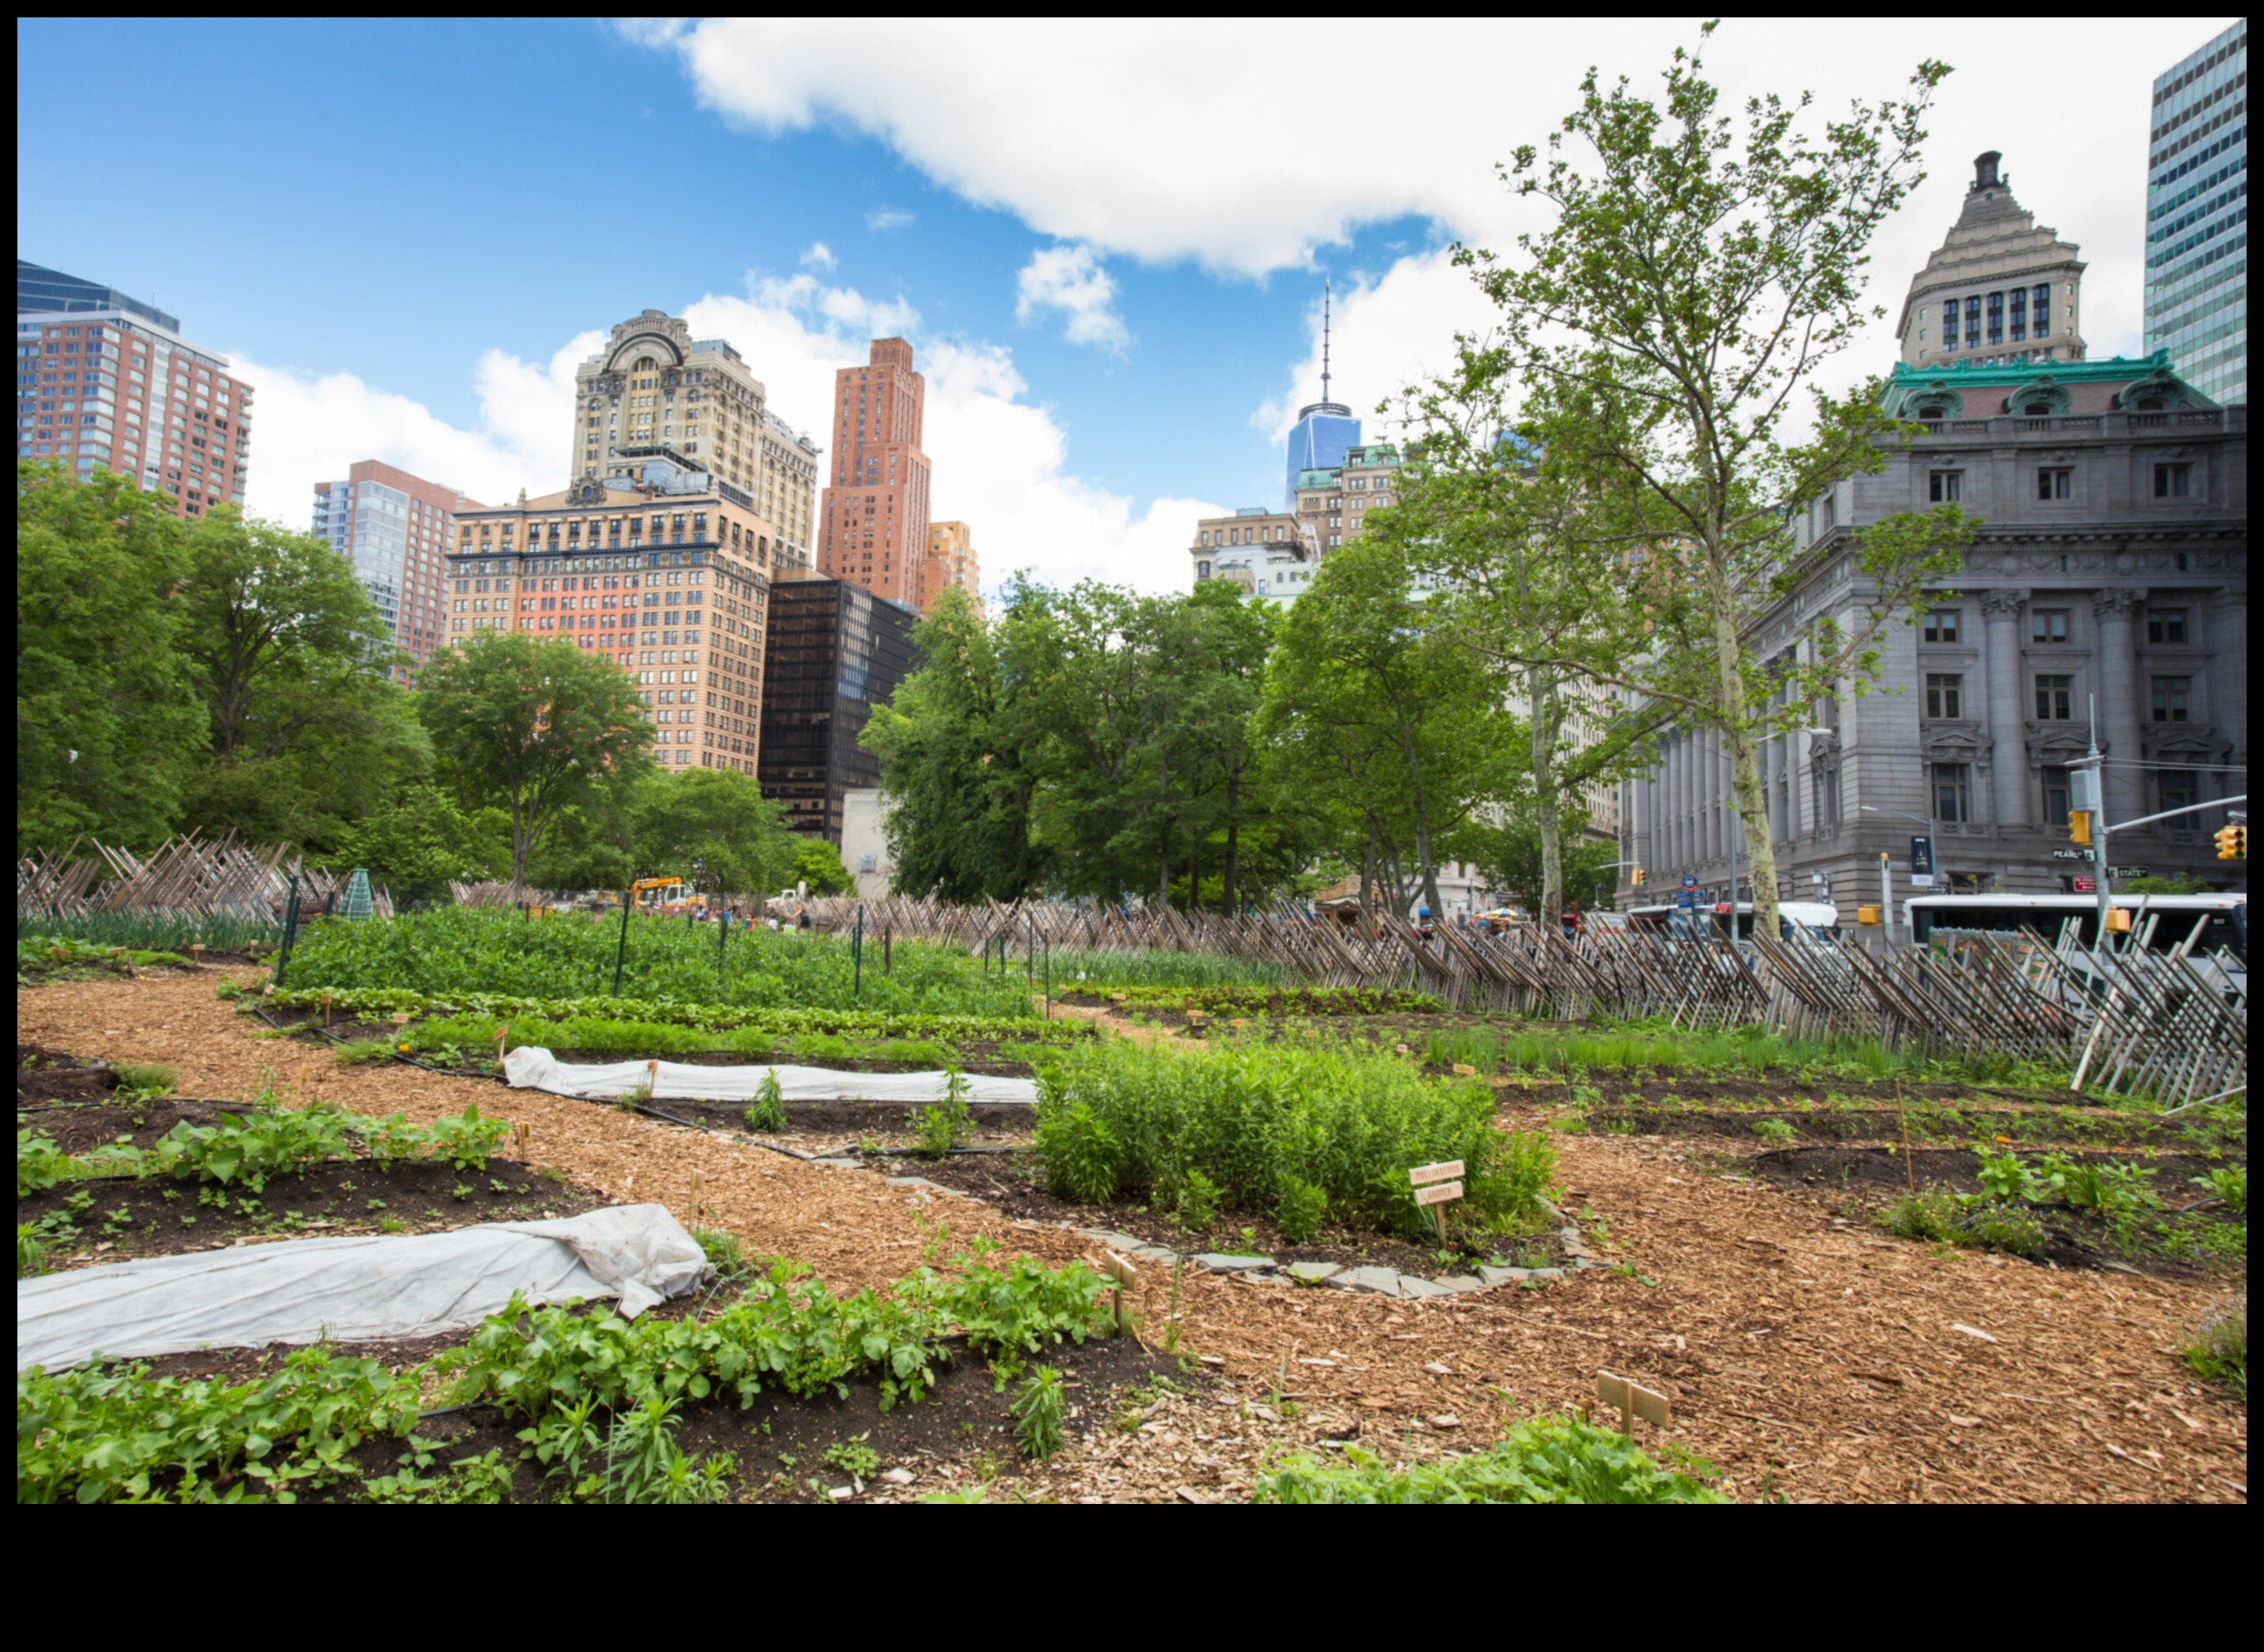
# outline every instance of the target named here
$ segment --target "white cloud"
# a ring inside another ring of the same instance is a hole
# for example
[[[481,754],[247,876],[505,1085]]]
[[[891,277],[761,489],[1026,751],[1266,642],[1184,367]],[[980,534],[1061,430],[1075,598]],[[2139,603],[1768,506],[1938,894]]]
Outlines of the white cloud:
[[[866,214],[865,222],[868,229],[876,232],[890,231],[908,225],[914,222],[914,214],[900,209],[884,207],[870,210]]]
[[[1284,31],[1275,23],[1018,21],[1009,31],[943,20],[900,24],[879,36],[853,19],[715,19],[639,30],[631,37],[678,54],[700,99],[731,119],[766,131],[837,121],[880,138],[938,184],[1067,244],[1161,263],[1185,258],[1248,278],[1306,266],[1361,224],[1408,215],[1430,221],[1437,233],[1509,251],[1516,232],[1542,225],[1536,207],[1511,199],[1492,170],[1520,142],[1540,142],[1577,100],[1578,78],[1592,63],[1651,94],[1671,49],[1695,42],[1694,24],[1644,20],[1600,33],[1587,18],[1517,18]],[[1873,244],[1874,295],[1890,315],[1848,358],[1850,376],[1893,360],[1888,332],[1911,275],[1955,222],[1975,153],[2001,149],[2021,202],[2085,250],[2086,333],[2095,355],[2137,348],[2140,327],[2146,142],[2152,75],[2224,25],[2222,19],[2150,29],[2159,58],[2133,59],[2127,21],[2087,18],[2039,31],[2030,19],[1973,18],[1961,22],[1926,147],[1934,175]],[[1810,128],[1844,113],[1848,98],[1902,96],[1908,73],[1939,44],[1902,16],[1728,22],[1706,53],[1733,120],[1749,95],[1806,87],[1817,93]],[[1451,325],[1386,312],[1439,296],[1454,280],[1428,252],[1375,280],[1366,323],[1377,339],[1403,336],[1422,347],[1346,375],[1359,404],[1446,351]],[[2032,118],[2041,87],[2085,119],[2043,132]],[[1307,104],[1294,130],[1264,117],[1285,94]]]
[[[316,376],[235,354],[233,371],[256,389],[252,424],[257,436],[246,501],[248,513],[301,528],[309,520],[315,483],[343,477],[352,462],[372,457],[460,489],[473,499],[490,504],[509,502],[523,486],[531,493],[555,490],[568,482],[575,368],[604,344],[604,333],[591,331],[568,341],[543,365],[492,349],[481,357],[473,375],[481,411],[476,429],[454,427],[418,401],[374,387],[350,372]]]
[[[824,242],[816,241],[801,255],[799,264],[804,268],[831,271],[838,266],[838,259]]]
[[[1067,317],[1063,335],[1072,343],[1096,345],[1121,354],[1131,339],[1124,323],[1112,308],[1116,285],[1090,246],[1057,245],[1035,251],[1029,263],[1018,273],[1017,320],[1027,324],[1042,309],[1059,309]]]

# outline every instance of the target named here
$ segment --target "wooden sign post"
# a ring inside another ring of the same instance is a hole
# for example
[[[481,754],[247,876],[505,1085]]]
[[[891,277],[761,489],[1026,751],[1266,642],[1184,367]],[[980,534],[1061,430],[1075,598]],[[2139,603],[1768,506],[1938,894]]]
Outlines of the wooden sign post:
[[[497,1063],[499,1068],[503,1066],[506,1052],[508,1030],[507,1024],[498,1026],[496,1037],[497,1046]]]
[[[1633,1420],[1638,1416],[1661,1429],[1667,1427],[1672,1414],[1668,1396],[1613,1373],[1600,1371],[1597,1379],[1597,1393],[1600,1402],[1621,1410],[1623,1434],[1631,1438]]]
[[[1459,1178],[1464,1174],[1464,1163],[1460,1160],[1412,1168],[1408,1173],[1417,1205],[1431,1207],[1440,1241],[1447,1241],[1445,1204],[1464,1197],[1464,1186]]]
[[[331,1016],[332,996],[330,993],[326,991],[321,996],[321,1005],[323,1026],[327,1028],[330,1025]]]
[[[1136,1286],[1136,1270],[1127,1259],[1111,1251],[1104,1251],[1105,1270],[1114,1282],[1114,1305],[1115,1322],[1120,1335],[1124,1331],[1123,1294],[1126,1288]]]

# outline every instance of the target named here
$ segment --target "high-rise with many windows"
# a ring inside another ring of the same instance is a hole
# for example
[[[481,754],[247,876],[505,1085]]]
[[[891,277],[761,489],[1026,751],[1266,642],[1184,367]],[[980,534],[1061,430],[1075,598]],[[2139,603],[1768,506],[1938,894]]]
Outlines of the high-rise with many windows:
[[[195,518],[223,502],[242,506],[248,473],[251,389],[229,374],[227,359],[198,349],[179,338],[178,319],[120,292],[18,259],[18,456],[67,462],[83,477],[99,465],[172,498],[178,513]]]
[[[873,339],[867,365],[838,370],[833,423],[834,464],[822,499],[817,566],[823,575],[849,581],[876,595],[917,608],[931,541],[930,462],[923,448],[925,380],[913,368],[914,350],[906,339]]]
[[[2246,84],[2247,22],[2243,18],[2155,79],[2150,127],[2144,303],[2145,349],[2166,352],[2183,380],[2218,404],[2246,403]]]
[[[445,577],[456,512],[483,509],[452,486],[426,480],[372,459],[355,463],[345,478],[316,484],[311,531],[350,563],[384,616],[391,641],[419,665],[444,642]]]

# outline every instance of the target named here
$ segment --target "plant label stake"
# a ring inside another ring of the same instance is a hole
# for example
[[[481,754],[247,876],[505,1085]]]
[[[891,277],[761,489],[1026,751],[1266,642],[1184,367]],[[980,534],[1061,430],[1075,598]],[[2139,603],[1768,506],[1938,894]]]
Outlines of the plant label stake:
[[[320,996],[323,1026],[327,1029],[331,1023],[332,994],[326,991]]]
[[[503,1065],[506,1052],[508,1029],[506,1024],[498,1026],[496,1037],[497,1046],[497,1062],[499,1067]]]
[[[1464,1173],[1464,1161],[1453,1160],[1414,1168],[1408,1172],[1409,1181],[1415,1190],[1414,1197],[1419,1207],[1431,1207],[1440,1240],[1444,1243],[1448,1237],[1444,1204],[1464,1197],[1464,1186],[1459,1179]]]
[[[1667,1427],[1672,1413],[1667,1395],[1609,1372],[1600,1371],[1597,1379],[1597,1394],[1600,1402],[1621,1410],[1623,1436],[1632,1438],[1632,1421],[1638,1416],[1661,1429]]]
[[[1114,1282],[1114,1302],[1115,1323],[1120,1335],[1124,1331],[1123,1294],[1126,1287],[1136,1288],[1136,1270],[1127,1259],[1111,1251],[1104,1251],[1105,1270]]]

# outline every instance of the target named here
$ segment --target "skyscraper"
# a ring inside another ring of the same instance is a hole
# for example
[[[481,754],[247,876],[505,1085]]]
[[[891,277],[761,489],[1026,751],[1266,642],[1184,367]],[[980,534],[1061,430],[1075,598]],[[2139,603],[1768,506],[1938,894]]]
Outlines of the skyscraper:
[[[2243,18],[2155,79],[2149,148],[2144,340],[2148,353],[2166,349],[2182,380],[2218,404],[2246,404],[2246,86],[2247,22]]]
[[[979,593],[979,564],[968,524],[957,521],[932,522],[928,555],[922,576],[918,606],[925,613],[946,588],[964,589],[980,613],[982,606]]]
[[[198,349],[180,339],[177,318],[111,288],[18,259],[18,456],[68,461],[83,478],[98,464],[173,499],[177,513],[196,518],[220,503],[243,504],[248,474],[251,388],[229,375],[227,359]]]
[[[451,485],[436,484],[372,459],[353,464],[346,478],[316,484],[312,531],[350,563],[384,615],[393,643],[419,665],[443,643],[446,560],[453,543],[454,514],[461,509],[483,509]]]
[[[911,638],[918,615],[907,604],[880,599],[840,579],[797,578],[770,586],[768,643],[762,661],[758,776],[764,797],[782,807],[793,830],[842,844],[845,793],[880,785],[880,761],[858,740],[876,704],[886,703],[919,662]]]
[[[2032,362],[2083,360],[2088,349],[2080,334],[2080,282],[2086,266],[2076,246],[2043,226],[2012,196],[2008,175],[1999,174],[2000,152],[1993,150],[1979,155],[1957,221],[1909,285],[1899,325],[1902,362],[1911,368],[1993,368]]]
[[[817,571],[913,608],[918,605],[922,572],[931,546],[930,462],[922,449],[925,381],[913,368],[913,348],[906,340],[893,338],[872,340],[868,365],[838,371],[832,431],[836,444],[831,484],[822,494]]]
[[[1289,435],[1284,500],[1286,508],[1295,508],[1300,478],[1305,471],[1339,469],[1343,463],[1347,451],[1361,443],[1361,424],[1350,407],[1330,399],[1330,357],[1331,288],[1324,280],[1323,368],[1321,377],[1322,400],[1303,407]]]

